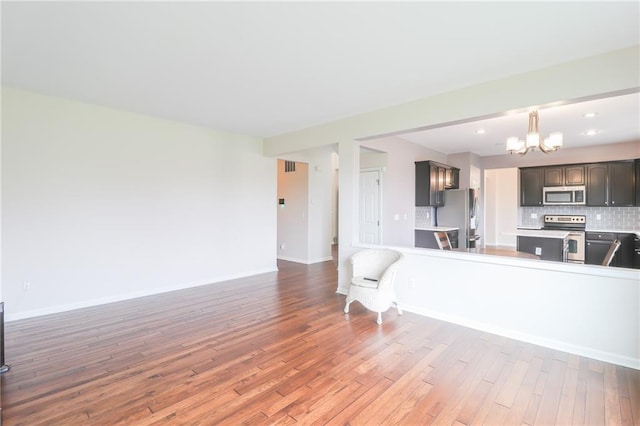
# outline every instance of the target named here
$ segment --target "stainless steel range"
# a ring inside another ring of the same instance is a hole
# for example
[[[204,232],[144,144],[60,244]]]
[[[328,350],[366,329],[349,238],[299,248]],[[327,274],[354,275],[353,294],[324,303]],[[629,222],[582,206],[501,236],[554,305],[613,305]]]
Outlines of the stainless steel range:
[[[566,261],[574,263],[584,263],[585,259],[585,240],[586,216],[582,215],[545,215],[543,230],[565,230],[570,231],[566,240]]]

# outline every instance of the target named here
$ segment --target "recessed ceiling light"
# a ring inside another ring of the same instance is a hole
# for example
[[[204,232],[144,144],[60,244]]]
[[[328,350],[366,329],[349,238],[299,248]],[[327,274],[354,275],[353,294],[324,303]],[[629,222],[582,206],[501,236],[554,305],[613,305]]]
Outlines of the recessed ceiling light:
[[[485,134],[485,130],[483,129],[479,129],[474,132],[479,135]]]
[[[597,134],[600,133],[598,130],[592,129],[590,129],[586,131],[582,134],[589,136],[592,136]]]
[[[582,115],[584,116],[582,117],[586,118],[590,118],[594,117],[598,115],[598,113],[594,112],[589,112]]]

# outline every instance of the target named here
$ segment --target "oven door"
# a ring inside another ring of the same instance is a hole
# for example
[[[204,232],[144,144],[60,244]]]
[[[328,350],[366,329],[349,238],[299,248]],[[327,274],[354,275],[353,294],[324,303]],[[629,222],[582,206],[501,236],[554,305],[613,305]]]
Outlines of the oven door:
[[[567,252],[567,261],[574,263],[584,263],[585,259],[585,236],[584,232],[571,232],[567,238],[567,243],[568,247]]]

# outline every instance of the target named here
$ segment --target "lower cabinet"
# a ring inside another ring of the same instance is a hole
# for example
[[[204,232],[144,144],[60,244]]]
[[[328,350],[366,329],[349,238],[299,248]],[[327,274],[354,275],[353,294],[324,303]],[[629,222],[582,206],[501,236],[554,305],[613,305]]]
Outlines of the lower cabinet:
[[[639,268],[636,260],[635,241],[636,237],[635,234],[629,233],[595,232],[587,232],[585,235],[585,264],[601,265],[605,256],[609,249],[612,242],[617,238],[621,243],[612,261],[610,266],[630,268]]]
[[[586,240],[585,245],[585,264],[597,265],[601,265],[608,250],[613,240]],[[615,264],[612,262],[612,266]]]
[[[560,262],[564,261],[565,254],[564,245],[564,239],[560,238],[549,238],[525,236],[517,236],[517,251],[529,253],[540,256],[541,260],[559,261]]]
[[[433,230],[415,230],[415,247],[426,248],[430,248],[439,249]],[[447,232],[450,242],[452,248],[458,248],[458,230],[452,230]]]

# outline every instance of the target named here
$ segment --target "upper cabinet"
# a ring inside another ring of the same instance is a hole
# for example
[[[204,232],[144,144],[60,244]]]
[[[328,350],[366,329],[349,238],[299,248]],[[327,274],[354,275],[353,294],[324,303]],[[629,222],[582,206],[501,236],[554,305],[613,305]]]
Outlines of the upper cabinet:
[[[587,164],[586,169],[587,180],[586,191],[586,206],[602,206],[617,207],[634,206],[636,196],[635,179],[635,168],[633,160],[604,163]]]
[[[640,164],[639,160],[624,160],[618,161],[587,164],[578,164],[554,166],[520,168],[520,206],[543,206],[543,187],[564,186],[575,186],[582,185],[586,186],[586,206],[595,206],[622,207],[640,205],[640,184],[636,185],[636,181],[640,180],[640,170],[637,170],[636,164]]]
[[[459,169],[432,161],[415,162],[415,173],[416,177],[415,186],[415,206],[426,206],[439,207],[444,205],[444,193],[445,189],[455,189],[459,187]]]
[[[569,165],[567,166],[560,166],[544,167],[544,186],[562,186],[585,185],[585,165]]]
[[[636,195],[635,204],[636,206],[640,206],[640,159],[636,159],[635,162],[635,175]]]
[[[520,202],[521,206],[542,206],[543,202],[543,198],[544,168],[540,167],[533,167],[531,168],[520,168]]]
[[[591,206],[604,206],[608,205],[608,168],[606,163],[597,163],[593,164],[587,165],[586,171],[587,177],[586,200],[586,205]]]
[[[445,172],[445,189],[459,189],[460,169],[453,167],[448,167]]]

